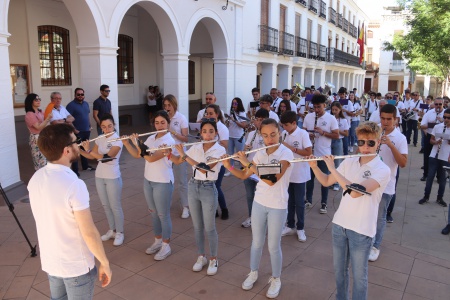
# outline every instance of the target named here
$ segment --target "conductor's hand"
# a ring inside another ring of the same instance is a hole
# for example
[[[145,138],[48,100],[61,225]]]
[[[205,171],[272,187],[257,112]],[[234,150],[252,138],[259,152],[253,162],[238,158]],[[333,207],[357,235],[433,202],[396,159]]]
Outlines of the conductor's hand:
[[[99,277],[99,281],[100,281],[103,288],[109,285],[110,281],[111,283],[112,272],[109,265],[102,265],[102,263],[99,267],[98,275]]]

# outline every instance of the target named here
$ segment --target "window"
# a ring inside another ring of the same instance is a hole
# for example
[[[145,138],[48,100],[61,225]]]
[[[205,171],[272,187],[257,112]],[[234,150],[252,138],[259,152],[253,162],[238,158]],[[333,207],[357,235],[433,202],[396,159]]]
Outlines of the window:
[[[195,62],[191,60],[189,60],[188,65],[188,87],[189,93],[190,95],[195,94]]]
[[[398,84],[397,86],[398,82],[395,80],[389,80],[388,83],[388,91],[395,91],[399,90],[397,88]]]
[[[260,24],[263,25],[269,25],[269,0],[262,0],[261,3],[261,15]]]
[[[69,34],[69,30],[56,26],[46,25],[44,26],[38,26],[39,49],[39,53],[41,77],[41,86],[60,86],[71,85],[70,51]]]
[[[300,36],[301,20],[301,16],[300,14],[296,14],[295,21],[295,35],[299,37]]]
[[[134,77],[133,54],[133,38],[127,35],[119,34],[118,37],[118,44],[119,50],[118,48],[117,65],[117,74],[118,84],[130,84],[134,83]]]
[[[372,30],[368,30],[367,33],[367,38],[373,38],[373,31]]]
[[[393,60],[401,60],[403,59],[401,54],[397,52],[394,51],[392,57]]]
[[[371,64],[372,62],[372,56],[373,48],[369,47],[368,49],[367,47],[367,64]]]

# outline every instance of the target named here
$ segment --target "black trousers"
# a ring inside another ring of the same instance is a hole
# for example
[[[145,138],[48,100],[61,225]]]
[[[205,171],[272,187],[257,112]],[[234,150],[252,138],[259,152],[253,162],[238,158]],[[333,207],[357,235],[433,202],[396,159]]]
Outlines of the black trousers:
[[[424,165],[424,169],[423,176],[426,178],[428,175],[428,165],[429,159],[428,159],[432,150],[433,146],[430,142],[431,136],[431,134],[427,134],[424,139],[424,148],[423,155]]]

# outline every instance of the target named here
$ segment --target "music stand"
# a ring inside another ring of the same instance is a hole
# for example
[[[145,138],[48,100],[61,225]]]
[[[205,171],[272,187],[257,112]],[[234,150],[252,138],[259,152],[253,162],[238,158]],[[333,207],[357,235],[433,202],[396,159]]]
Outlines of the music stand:
[[[14,206],[9,200],[0,182],[0,193],[3,197],[9,209],[17,223],[25,238],[31,250],[31,257],[33,257],[37,256],[36,249],[36,245],[33,247],[30,242],[23,228],[14,211]]]

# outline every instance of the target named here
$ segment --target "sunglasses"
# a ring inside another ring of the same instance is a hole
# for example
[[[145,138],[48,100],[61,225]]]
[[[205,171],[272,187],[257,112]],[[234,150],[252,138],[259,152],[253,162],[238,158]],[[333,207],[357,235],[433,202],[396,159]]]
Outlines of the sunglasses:
[[[443,116],[443,119],[450,119],[450,117]]]
[[[216,123],[216,119],[214,118],[203,118],[201,119],[202,123],[205,122],[212,123]]]
[[[71,142],[72,143],[67,144],[67,147],[71,146],[73,144],[79,144],[83,141],[82,140],[81,138],[77,138],[76,140]]]
[[[367,141],[367,145],[370,147],[374,147],[376,145],[376,141],[374,140],[357,140],[357,145],[360,147],[365,145]]]
[[[83,92],[82,94],[76,94],[76,96],[84,96]]]
[[[104,92],[109,93],[111,91],[109,90],[104,90]]]
[[[433,105],[438,106],[442,106],[444,104],[440,103],[436,103]]]
[[[35,98],[34,101],[41,101],[41,99],[39,98]]]
[[[233,101],[232,106],[238,106],[238,103],[236,102],[234,102]]]

